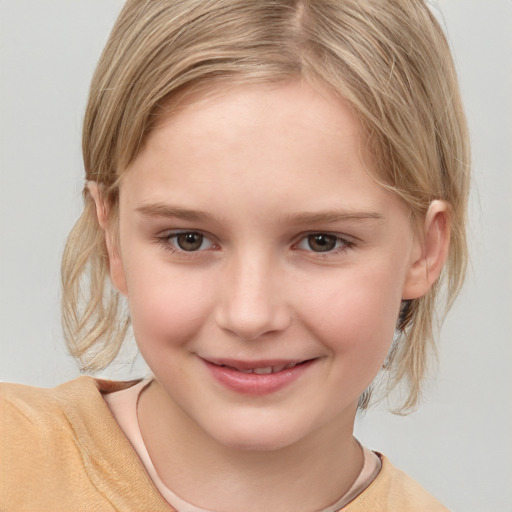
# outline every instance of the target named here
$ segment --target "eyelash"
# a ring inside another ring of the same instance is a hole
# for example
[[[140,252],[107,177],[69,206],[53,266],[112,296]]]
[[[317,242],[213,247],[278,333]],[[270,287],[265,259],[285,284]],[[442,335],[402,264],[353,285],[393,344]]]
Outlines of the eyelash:
[[[346,238],[333,233],[319,231],[302,234],[296,243],[292,243],[292,250],[300,250],[305,251],[314,255],[318,258],[326,258],[340,254],[356,246],[355,242]],[[188,257],[196,257],[205,250],[218,248],[218,245],[212,241],[210,237],[199,231],[188,231],[184,230],[180,231],[169,232],[162,236],[157,237],[157,240],[164,249],[175,254],[185,255]],[[199,248],[188,251],[175,245],[179,236],[197,235],[201,237],[201,247],[206,240],[209,244],[209,247],[203,249]],[[312,250],[310,237],[326,237],[334,240],[335,246],[331,249],[324,251],[316,251]],[[310,249],[299,246],[304,243],[308,244]]]

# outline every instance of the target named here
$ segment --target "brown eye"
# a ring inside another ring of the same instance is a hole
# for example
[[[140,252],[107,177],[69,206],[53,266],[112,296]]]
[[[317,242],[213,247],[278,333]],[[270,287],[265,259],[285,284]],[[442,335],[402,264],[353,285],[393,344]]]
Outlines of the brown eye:
[[[325,234],[320,233],[307,236],[307,243],[310,249],[315,252],[326,252],[331,251],[336,248],[338,239],[336,236]]]
[[[202,247],[204,238],[202,234],[193,232],[183,233],[176,235],[176,244],[181,250],[190,252],[199,250]]]

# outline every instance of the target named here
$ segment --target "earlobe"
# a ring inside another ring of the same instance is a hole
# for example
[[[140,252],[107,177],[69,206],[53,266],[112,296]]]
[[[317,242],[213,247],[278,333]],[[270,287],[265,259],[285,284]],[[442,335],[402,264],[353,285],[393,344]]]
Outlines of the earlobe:
[[[123,264],[117,247],[109,215],[108,206],[105,202],[104,198],[101,196],[100,187],[97,182],[89,181],[87,184],[87,188],[93,200],[95,205],[98,222],[104,233],[109,262],[110,277],[113,284],[118,291],[124,295],[127,295],[127,288]]]
[[[427,293],[440,276],[448,254],[450,239],[450,230],[449,205],[445,201],[435,200],[430,205],[424,220],[423,230],[420,234],[421,238],[418,242],[418,250],[409,268],[402,296],[404,300],[419,298]]]

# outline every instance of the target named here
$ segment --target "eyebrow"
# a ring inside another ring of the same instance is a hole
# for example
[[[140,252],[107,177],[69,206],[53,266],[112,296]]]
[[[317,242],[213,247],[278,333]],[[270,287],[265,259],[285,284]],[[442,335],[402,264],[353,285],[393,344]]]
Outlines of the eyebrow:
[[[351,210],[341,210],[336,209],[318,212],[306,212],[290,215],[285,218],[290,222],[298,224],[332,223],[342,221],[353,221],[376,220],[380,221],[384,220],[384,216],[376,212],[372,212]]]
[[[381,221],[384,219],[383,215],[375,212],[367,211],[333,209],[319,212],[303,212],[295,214],[287,215],[284,220],[291,223],[298,224],[333,223],[343,221],[353,221],[376,220]],[[151,203],[136,208],[136,211],[141,213],[146,216],[153,217],[175,218],[188,221],[195,221],[200,222],[215,219],[215,215],[206,211],[189,209],[174,206],[160,203]]]
[[[151,203],[136,208],[136,211],[141,213],[146,216],[152,217],[177,218],[182,220],[195,221],[205,221],[214,217],[213,215],[207,212],[198,210],[193,210],[160,203]]]

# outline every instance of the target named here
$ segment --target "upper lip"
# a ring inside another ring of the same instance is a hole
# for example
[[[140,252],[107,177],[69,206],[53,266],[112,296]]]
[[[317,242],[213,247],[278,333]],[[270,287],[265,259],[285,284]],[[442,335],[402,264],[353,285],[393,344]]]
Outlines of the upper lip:
[[[295,365],[309,360],[312,358],[286,359],[276,359],[254,360],[253,361],[218,358],[202,358],[206,361],[218,366],[227,366],[241,371],[255,369],[255,368],[284,367],[291,365]]]

